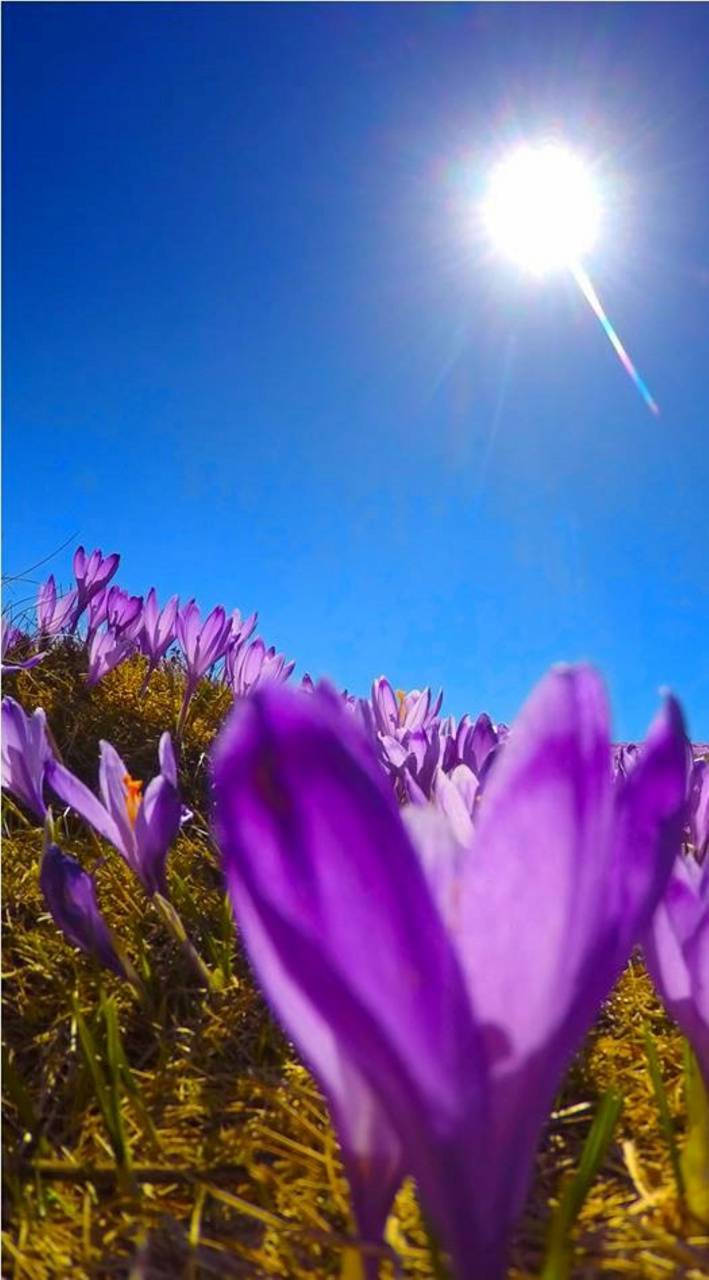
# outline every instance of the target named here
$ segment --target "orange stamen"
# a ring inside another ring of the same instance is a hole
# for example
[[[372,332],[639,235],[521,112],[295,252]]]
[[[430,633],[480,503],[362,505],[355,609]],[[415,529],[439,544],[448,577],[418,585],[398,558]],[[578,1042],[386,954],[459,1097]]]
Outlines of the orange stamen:
[[[131,826],[135,825],[139,809],[142,802],[142,793],[143,782],[132,778],[129,774],[125,774],[123,780],[125,791],[125,803],[128,816]]]

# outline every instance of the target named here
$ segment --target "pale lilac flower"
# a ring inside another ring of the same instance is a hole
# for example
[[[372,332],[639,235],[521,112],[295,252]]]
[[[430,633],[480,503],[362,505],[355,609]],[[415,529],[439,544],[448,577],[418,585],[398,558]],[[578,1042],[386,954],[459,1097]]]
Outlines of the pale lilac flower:
[[[131,595],[115,584],[108,590],[105,602],[105,619],[108,629],[112,631],[117,635],[136,640],[140,632],[142,624],[143,602],[143,597]]]
[[[75,589],[58,596],[54,576],[50,575],[40,588],[38,594],[37,607],[38,628],[41,636],[53,636],[62,632],[72,630],[79,616],[78,594]]]
[[[52,918],[71,943],[96,958],[119,977],[126,978],[125,969],[119,957],[110,931],[98,907],[93,877],[82,869],[76,860],[62,852],[56,844],[49,844],[44,852],[40,873],[40,885]]]
[[[54,755],[48,739],[46,715],[43,709],[37,708],[29,717],[17,702],[10,697],[3,697],[2,702],[2,786],[20,800],[42,821],[46,815],[46,806],[43,796],[43,788],[47,763]]]
[[[83,546],[78,546],[73,558],[73,570],[77,584],[77,618],[82,614],[92,597],[107,585],[118,569],[120,556],[114,553],[104,558],[99,548],[87,556]]]
[[[224,679],[236,697],[242,697],[269,681],[284,682],[290,677],[295,665],[295,661],[287,662],[283,654],[276,653],[275,647],[266,648],[264,641],[258,638],[248,645],[231,647],[226,653]]]
[[[669,1013],[692,1044],[706,1085],[709,1090],[709,858],[701,865],[693,856],[680,854],[676,859],[663,896],[655,912],[643,946],[648,969],[660,996]]]
[[[214,755],[216,826],[229,892],[252,962],[274,1008],[328,1095],[360,1203],[367,1203],[369,1223],[381,1227],[401,1168],[416,1177],[423,1201],[462,1279],[497,1280],[503,1275],[506,1237],[524,1201],[539,1135],[565,1067],[650,919],[681,843],[686,787],[685,735],[678,706],[670,699],[653,726],[642,758],[628,781],[614,788],[611,775],[608,715],[600,680],[588,667],[552,672],[532,694],[492,772],[468,847],[456,842],[447,819],[428,805],[408,806],[407,816],[417,847],[404,827],[391,788],[355,721],[331,699],[269,685],[238,705],[220,736]],[[347,1158],[361,1121],[362,1091],[351,1097],[339,1066],[342,1061],[364,1081],[367,1112],[387,1119],[366,1129],[355,1158]],[[404,1155],[380,1169],[378,1140],[395,1133]]]
[[[135,651],[136,642],[129,633],[121,634],[109,629],[103,632],[95,632],[91,638],[88,650],[88,660],[87,683],[90,687],[96,683]]]
[[[169,733],[163,733],[159,745],[160,773],[150,781],[143,796],[141,782],[132,778],[120,756],[110,743],[101,740],[99,776],[100,801],[85,785],[56,760],[47,765],[47,781],[57,795],[115,847],[142,882],[148,893],[167,894],[165,867],[167,853],[178,832],[181,818],[181,805],[177,787],[176,761]]]
[[[152,671],[157,667],[176,637],[176,622],[179,605],[178,595],[173,595],[161,611],[158,607],[156,590],[152,587],[147,594],[142,615],[142,627],[139,639],[141,652],[149,658],[149,663],[146,681]]]

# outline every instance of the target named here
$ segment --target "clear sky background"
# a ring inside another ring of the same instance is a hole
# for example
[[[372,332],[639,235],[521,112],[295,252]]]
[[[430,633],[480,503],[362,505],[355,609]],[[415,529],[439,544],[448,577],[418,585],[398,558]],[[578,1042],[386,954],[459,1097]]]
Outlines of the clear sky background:
[[[617,738],[636,738],[654,712],[658,685],[671,685],[684,701],[694,740],[709,740],[709,9],[697,4],[479,5],[4,4],[4,572],[15,575],[74,535],[73,543],[30,577],[69,579],[73,544],[121,551],[121,584],[260,612],[262,634],[311,672],[361,693],[380,672],[400,686],[443,685],[446,710],[512,718],[533,681],[554,661],[588,658],[602,666],[612,693]],[[593,165],[607,205],[602,236],[586,264],[609,314],[663,411],[652,418],[571,280],[534,281],[490,254],[474,215],[491,164],[506,145],[552,130],[580,149]],[[27,595],[27,584],[14,584],[5,603]]]

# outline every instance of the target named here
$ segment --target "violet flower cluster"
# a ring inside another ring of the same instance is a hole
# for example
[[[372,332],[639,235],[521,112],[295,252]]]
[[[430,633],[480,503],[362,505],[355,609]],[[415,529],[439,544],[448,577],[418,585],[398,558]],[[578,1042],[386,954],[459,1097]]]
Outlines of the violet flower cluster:
[[[115,748],[108,742],[100,742],[99,787],[100,799],[57,759],[49,739],[45,713],[40,707],[29,717],[18,703],[6,696],[2,701],[2,785],[42,822],[49,816],[44,792],[47,787],[118,851],[142,883],[147,893],[167,896],[166,857],[180,827],[182,808],[178,789],[177,766],[171,739],[167,732],[161,736],[158,750],[160,771],[143,792],[143,783],[132,778]],[[125,966],[117,956],[115,943],[108,944],[109,932],[98,907],[93,878],[51,840],[42,862],[41,883],[52,917],[70,940],[125,977]],[[106,959],[109,954],[115,956],[115,963]]]

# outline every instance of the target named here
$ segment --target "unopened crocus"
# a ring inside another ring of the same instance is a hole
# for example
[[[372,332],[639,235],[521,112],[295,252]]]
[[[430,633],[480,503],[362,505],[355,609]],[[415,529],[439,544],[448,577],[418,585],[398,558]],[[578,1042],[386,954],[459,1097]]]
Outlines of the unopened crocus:
[[[47,766],[47,781],[58,796],[115,847],[142,882],[148,894],[167,894],[165,866],[168,851],[179,830],[182,810],[177,785],[176,761],[169,733],[163,733],[159,745],[160,773],[147,785],[144,796],[142,782],[133,778],[112,744],[102,740],[100,745],[99,788],[101,800],[63,765],[53,759]]]
[[[607,706],[599,678],[587,667],[554,671],[542,681],[523,710],[491,776],[469,845],[458,844],[446,819],[430,806],[411,806],[405,829],[389,783],[355,721],[331,700],[269,685],[236,707],[218,741],[213,762],[217,830],[229,892],[251,960],[272,1004],[327,1093],[340,1134],[356,1130],[358,1120],[331,1060],[330,1043],[365,1082],[402,1146],[402,1167],[416,1178],[423,1201],[459,1275],[467,1280],[499,1280],[504,1270],[505,1240],[525,1197],[539,1135],[564,1069],[652,915],[681,842],[686,786],[685,734],[678,705],[669,699],[652,728],[642,758],[626,783],[613,787]],[[377,1162],[362,1150],[356,1169],[362,1183],[377,1183]],[[369,1194],[381,1207],[392,1189],[382,1181]]]
[[[46,652],[41,652],[23,660],[7,661],[8,657],[17,644],[27,639],[24,633],[2,619],[1,628],[2,676],[13,674],[19,671],[32,669],[46,657]]]
[[[50,575],[39,589],[37,601],[37,617],[40,636],[52,636],[73,629],[79,614],[77,589],[58,595],[54,576]]]
[[[98,631],[93,634],[89,643],[88,656],[87,685],[91,686],[95,684],[135,651],[136,642],[130,633],[117,633],[110,628],[102,632]]]
[[[481,773],[488,756],[498,745],[499,738],[490,718],[484,711],[473,724],[467,717],[463,717],[456,733],[456,750],[460,762],[468,765],[478,777]]]
[[[40,885],[52,918],[70,942],[97,959],[106,967],[123,979],[127,976],[108,926],[99,909],[93,877],[85,871],[75,859],[65,854],[56,844],[51,843],[45,848],[40,871]]]
[[[690,854],[680,854],[675,860],[670,878],[644,941],[644,951],[648,969],[666,1009],[692,1044],[706,1085],[709,1091],[709,860],[701,864]]]
[[[120,555],[113,553],[104,557],[100,549],[96,549],[88,557],[83,546],[78,546],[73,558],[73,570],[77,584],[77,618],[81,615],[93,596],[106,587],[117,571],[120,561]]]
[[[3,697],[2,702],[2,786],[17,798],[40,819],[44,819],[46,812],[43,790],[46,767],[49,760],[53,758],[53,753],[47,734],[47,723],[44,709],[38,708],[29,716],[12,697]]]

